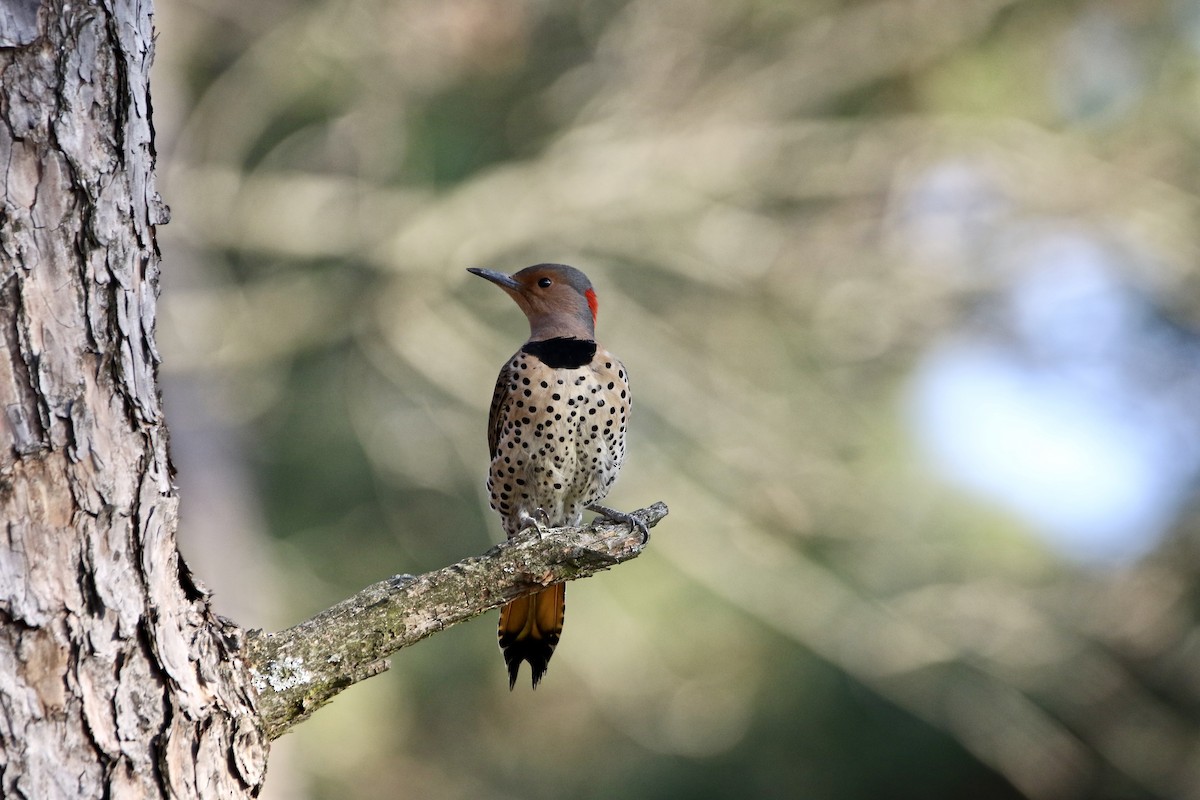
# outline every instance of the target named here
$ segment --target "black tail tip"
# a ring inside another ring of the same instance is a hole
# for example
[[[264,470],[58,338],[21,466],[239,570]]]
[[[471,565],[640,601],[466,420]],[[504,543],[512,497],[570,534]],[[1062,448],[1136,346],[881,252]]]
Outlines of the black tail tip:
[[[535,651],[532,649],[511,647],[504,650],[504,654],[509,676],[509,687],[511,691],[515,688],[522,660],[530,665],[532,689],[536,689],[547,671],[549,658],[553,648],[542,646]]]

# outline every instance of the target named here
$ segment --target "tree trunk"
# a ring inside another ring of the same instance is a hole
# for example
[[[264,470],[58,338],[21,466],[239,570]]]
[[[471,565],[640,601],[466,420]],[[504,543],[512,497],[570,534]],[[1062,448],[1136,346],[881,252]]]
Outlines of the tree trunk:
[[[153,47],[150,3],[126,0],[81,3],[8,1],[0,15],[0,162],[4,169],[4,203],[0,215],[0,396],[6,422],[0,455],[0,515],[7,535],[0,537],[0,795],[7,798],[148,797],[248,797],[256,794],[265,773],[266,749],[246,671],[236,656],[238,631],[212,614],[204,592],[191,579],[176,550],[177,505],[157,384],[154,327],[159,263],[154,226],[166,223],[166,210],[155,191],[153,134],[148,83]]]

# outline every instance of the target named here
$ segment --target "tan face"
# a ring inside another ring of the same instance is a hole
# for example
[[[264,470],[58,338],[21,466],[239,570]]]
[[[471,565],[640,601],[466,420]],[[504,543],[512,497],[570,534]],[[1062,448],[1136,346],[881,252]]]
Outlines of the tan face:
[[[518,286],[513,288],[504,287],[527,315],[560,313],[576,315],[590,314],[594,324],[597,304],[594,290],[588,285],[582,291],[570,282],[570,276],[553,267],[529,267],[511,276]]]
[[[561,265],[539,265],[526,268],[510,276],[493,270],[470,267],[469,271],[498,285],[515,300],[536,330],[542,323],[554,320],[571,321],[590,329],[594,325],[597,309],[596,295],[586,277],[580,271]]]

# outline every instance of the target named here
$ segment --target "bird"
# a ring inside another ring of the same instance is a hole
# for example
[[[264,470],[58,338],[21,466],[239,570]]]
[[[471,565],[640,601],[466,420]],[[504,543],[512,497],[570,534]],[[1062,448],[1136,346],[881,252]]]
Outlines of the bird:
[[[639,518],[599,504],[615,481],[626,453],[626,433],[632,399],[625,365],[594,339],[598,302],[591,282],[581,270],[563,264],[542,263],[509,274],[481,267],[467,270],[503,289],[523,311],[531,327],[529,338],[501,368],[491,402],[488,426],[488,445],[491,461],[486,484],[491,508],[499,514],[509,539],[531,527],[543,534],[547,527],[579,526],[585,509],[627,524],[643,533],[643,543],[649,539],[648,527]],[[522,661],[529,663],[533,689],[541,682],[562,633],[565,609],[565,585],[560,583],[502,606],[497,636],[509,675],[509,689],[514,689]]]

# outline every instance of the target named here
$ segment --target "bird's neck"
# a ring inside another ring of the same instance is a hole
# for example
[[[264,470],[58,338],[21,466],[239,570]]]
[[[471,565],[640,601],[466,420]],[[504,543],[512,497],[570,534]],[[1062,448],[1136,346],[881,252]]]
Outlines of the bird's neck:
[[[530,334],[529,341],[534,342],[560,338],[586,340],[595,340],[594,325],[589,312],[586,316],[556,314],[543,316],[530,321]]]

